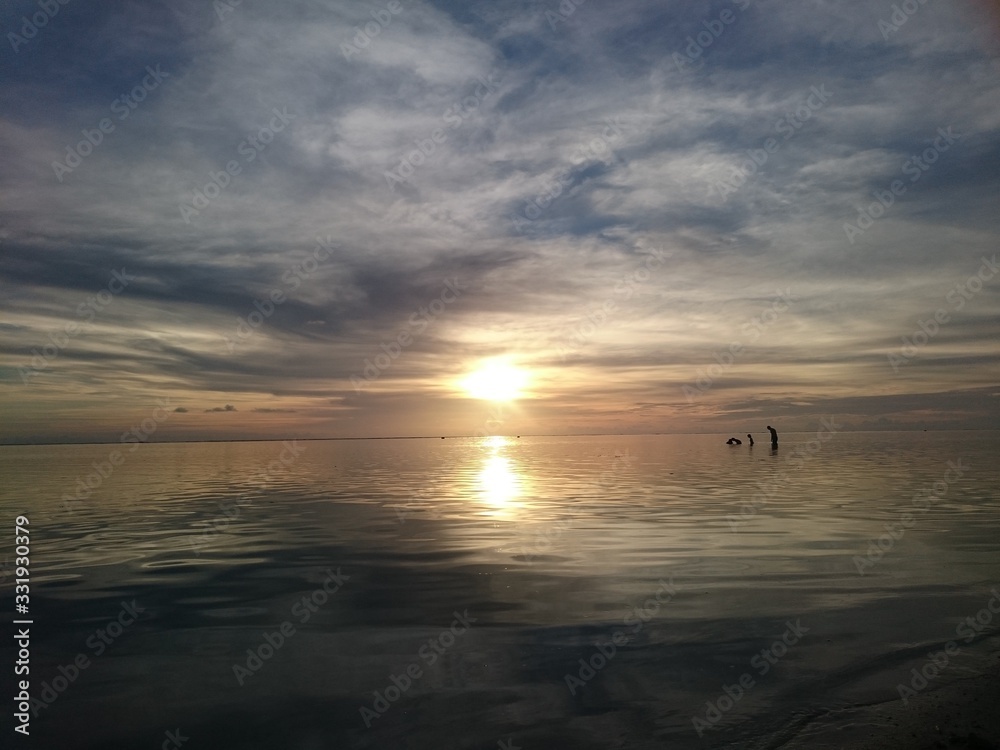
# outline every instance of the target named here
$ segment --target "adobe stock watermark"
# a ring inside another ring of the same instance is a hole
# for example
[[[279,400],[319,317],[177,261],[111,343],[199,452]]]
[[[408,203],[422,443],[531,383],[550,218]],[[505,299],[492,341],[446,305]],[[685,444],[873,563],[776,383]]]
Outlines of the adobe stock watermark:
[[[30,698],[30,705],[33,717],[37,718],[42,710],[49,708],[81,675],[93,662],[86,652],[81,651],[69,662],[58,667],[59,675],[54,677],[49,681],[42,681],[39,696]],[[103,627],[97,629],[86,639],[85,644],[91,651],[94,658],[100,657],[121,637],[127,628],[133,625],[145,610],[134,599],[130,602],[121,601],[121,608],[115,617],[111,618]]]
[[[225,22],[226,16],[234,12],[238,6],[242,5],[243,0],[213,0],[213,8],[220,22]]]
[[[181,728],[174,730],[167,730],[164,734],[165,738],[161,745],[161,750],[179,750],[190,738],[181,734]]]
[[[651,252],[644,254],[643,260],[639,267],[621,277],[614,286],[612,295],[595,308],[588,310],[584,317],[576,322],[563,335],[562,342],[558,346],[558,352],[563,362],[571,354],[582,348],[619,308],[619,302],[615,295],[621,295],[625,301],[631,299],[637,287],[651,280],[654,266],[664,266],[666,258],[671,256],[672,252],[654,248]]]
[[[236,148],[236,154],[243,157],[243,164],[234,159],[226,162],[224,170],[209,171],[209,180],[200,188],[193,191],[190,201],[183,201],[178,204],[180,215],[186,224],[190,224],[192,219],[198,217],[232,182],[234,178],[242,173],[244,166],[251,163],[268,148],[275,138],[276,134],[284,130],[298,116],[289,113],[287,107],[270,109],[272,116],[268,123],[260,127],[256,133],[249,134]]]
[[[529,541],[530,547],[520,544],[520,555],[524,562],[530,563],[537,557],[551,551],[556,540],[562,536],[565,531],[571,528],[576,518],[572,517],[562,519],[546,526],[544,530],[534,533]],[[612,488],[624,471],[623,467],[630,469],[636,458],[626,450],[621,453],[616,452],[610,467],[601,473],[595,486],[600,490]]]
[[[928,687],[931,681],[938,677],[950,664],[950,659],[962,652],[957,639],[962,639],[965,645],[970,644],[991,625],[995,615],[1000,614],[1000,591],[995,587],[990,590],[993,595],[979,611],[965,618],[955,629],[956,639],[950,640],[941,652],[928,652],[926,662],[919,668],[912,668],[909,684],[898,683],[896,689],[904,707],[909,707],[909,700]]]
[[[397,675],[390,673],[388,679],[390,684],[380,690],[373,691],[374,698],[371,707],[363,706],[358,709],[366,728],[371,728],[373,722],[382,717],[424,674],[419,662],[415,660],[408,665]],[[452,613],[454,617],[448,629],[443,630],[418,649],[418,657],[431,666],[467,632],[473,623],[477,622],[478,618],[470,617],[466,608],[461,615],[456,611]]]
[[[287,301],[289,293],[298,289],[305,280],[318,270],[321,264],[329,258],[336,247],[332,237],[328,235],[326,238],[317,237],[317,243],[310,256],[303,261],[292,265],[281,275],[281,280],[288,288],[288,292],[279,287],[272,288],[262,300],[255,299],[252,304],[255,309],[244,317],[238,317],[234,336],[225,336],[228,354],[234,353],[238,345],[243,343],[262,327],[265,321],[273,315],[277,307]]]
[[[693,66],[696,70],[704,65],[703,55],[725,31],[727,27],[733,24],[739,17],[730,9],[726,8],[721,11],[717,19],[707,20],[701,22],[705,29],[692,36],[687,37],[688,44],[683,55],[678,52],[673,53],[672,58],[680,73]],[[745,11],[751,5],[751,0],[731,0],[740,12]]]
[[[880,19],[876,24],[883,37],[887,42],[891,33],[898,33],[901,27],[908,22],[911,17],[917,13],[921,6],[926,4],[929,0],[904,0],[899,4],[894,3],[891,7],[892,12],[888,20]]]
[[[908,188],[902,179],[894,179],[885,190],[875,190],[872,194],[877,200],[867,206],[857,209],[859,217],[853,222],[844,222],[843,228],[850,244],[854,245],[858,237],[864,233],[895,204],[897,198],[905,194]],[[949,150],[961,136],[952,133],[952,125],[945,128],[939,128],[931,146],[927,147],[920,154],[912,155],[902,164],[901,173],[910,176],[910,184],[917,183],[939,158],[941,154]]]
[[[359,54],[370,46],[373,40],[381,34],[384,29],[391,25],[394,16],[401,14],[404,9],[398,0],[390,0],[384,8],[369,10],[373,21],[368,21],[362,26],[353,27],[355,34],[349,42],[341,43],[340,48],[341,52],[347,60]]]
[[[916,522],[916,516],[907,510],[899,514],[897,522],[883,524],[885,532],[875,539],[870,540],[866,557],[854,556],[853,562],[859,575],[864,576],[867,570],[879,562],[893,549],[895,545]],[[946,495],[951,484],[962,478],[971,466],[963,465],[961,457],[957,462],[949,461],[943,478],[918,490],[911,500],[911,504],[917,512],[926,513],[932,506]]]
[[[62,497],[64,510],[72,514],[75,508],[80,505],[108,479],[112,476],[116,469],[125,463],[126,457],[123,450],[114,449],[110,451],[105,461],[91,463],[94,470],[86,475],[77,477],[74,494],[65,493]],[[173,405],[169,398],[157,400],[159,405],[153,412],[152,416],[144,419],[137,425],[122,433],[119,441],[124,445],[129,445],[129,453],[134,453],[140,444],[148,441],[162,423],[168,419],[171,413],[169,407]]]
[[[418,513],[411,506],[416,505],[420,510],[419,517],[435,520],[443,520],[444,516],[433,510],[434,498],[424,490],[416,490],[404,504],[385,502],[381,503],[381,507],[385,509],[392,509],[396,516],[397,522],[402,526],[406,521],[406,519]]]
[[[818,86],[811,86],[809,93],[797,107],[794,112],[786,112],[785,116],[776,121],[774,128],[778,135],[783,136],[781,141],[771,136],[763,141],[760,148],[746,150],[747,159],[739,165],[732,168],[728,178],[714,181],[709,185],[708,196],[717,195],[723,203],[731,193],[735,193],[763,168],[773,154],[777,153],[784,143],[794,136],[815,113],[822,109],[833,95],[826,88],[825,83]]]
[[[409,316],[406,327],[399,331],[396,337],[387,344],[383,342],[379,345],[382,352],[371,358],[364,358],[362,375],[352,374],[350,380],[356,392],[361,393],[365,384],[377,380],[392,364],[400,355],[404,349],[408,347],[446,310],[447,306],[457,301],[467,286],[460,283],[456,277],[445,280],[440,295],[426,306],[422,306]]]
[[[621,122],[621,116],[617,116],[605,120],[606,125],[598,136],[577,144],[571,150],[570,162],[572,166],[563,170],[545,185],[542,193],[527,201],[521,214],[514,214],[509,217],[516,232],[520,233],[543,214],[573,184],[575,170],[581,165],[588,162],[600,162],[609,165],[622,162],[611,148],[611,143],[622,137],[624,127]]]
[[[579,7],[585,4],[587,0],[561,0],[558,5],[556,11],[550,9],[546,9],[545,14],[545,18],[553,32],[557,31],[558,24],[567,22],[576,12]]]
[[[439,127],[434,129],[428,136],[422,139],[418,138],[414,140],[416,148],[405,155],[393,169],[383,171],[383,175],[390,190],[394,192],[398,184],[408,183],[418,167],[424,164],[450,138],[450,133],[443,128]],[[478,83],[473,93],[450,106],[443,112],[442,119],[453,131],[461,126],[478,111],[485,99],[497,91],[496,84],[500,81],[493,81],[498,72],[494,71],[484,77],[480,76],[476,79]]]
[[[105,117],[98,121],[92,129],[85,128],[80,132],[83,137],[75,146],[66,146],[66,155],[63,161],[52,161],[52,166],[57,180],[61,183],[65,175],[70,174],[105,141],[106,137],[115,131],[117,125],[109,118]],[[170,77],[168,73],[163,72],[158,64],[154,67],[146,66],[147,75],[128,92],[115,99],[110,106],[111,112],[117,114],[119,122],[127,119],[132,113],[162,82],[166,78]]]
[[[723,684],[721,695],[716,699],[707,701],[703,717],[696,715],[691,717],[693,726],[700,738],[706,730],[713,728],[730,711],[737,706],[739,702],[757,683],[752,671],[746,671],[730,685]],[[801,620],[797,619],[794,624],[789,620],[783,633],[774,640],[769,647],[764,649],[750,660],[750,665],[757,673],[758,677],[764,677],[802,638],[811,629],[801,625]]]
[[[791,478],[789,472],[783,470],[767,484],[756,482],[757,491],[749,499],[742,501],[739,515],[728,515],[727,520],[732,531],[737,533],[740,525],[746,523],[751,519],[778,494],[779,489]],[[825,417],[820,419],[820,426],[812,440],[798,444],[785,461],[787,465],[797,470],[802,468],[805,464],[819,453],[825,443],[832,439],[837,433],[843,429],[843,425],[836,425],[834,417]]]
[[[616,629],[606,641],[596,643],[594,647],[595,651],[588,659],[577,659],[580,666],[576,674],[566,673],[564,679],[570,694],[575,696],[578,690],[584,687],[616,656],[618,648],[624,646],[644,628],[645,624],[658,614],[662,605],[669,603],[676,593],[676,589],[673,584],[673,576],[669,575],[669,581],[658,580],[660,585],[652,597],[645,600],[642,606],[630,607],[623,619],[623,625],[630,629],[628,633],[623,629]]]
[[[48,368],[52,361],[57,358],[61,350],[68,346],[73,337],[83,331],[88,324],[92,323],[96,316],[113,302],[115,296],[124,291],[137,277],[128,275],[124,267],[119,271],[112,271],[111,278],[105,288],[78,305],[76,309],[77,317],[84,320],[82,324],[74,321],[66,324],[61,332],[53,332],[49,334],[49,343],[31,349],[32,358],[29,363],[18,368],[19,375],[23,383],[27,384],[34,376]]]
[[[475,437],[486,438],[497,435],[505,420],[505,416],[502,403],[498,402],[493,402],[483,423],[473,434]]]
[[[49,21],[57,15],[61,6],[67,5],[72,0],[38,0],[37,5],[39,9],[30,16],[26,15],[22,17],[22,24],[19,35],[13,32],[8,32],[7,37],[16,55],[21,47],[37,36],[40,30],[48,25]]]
[[[745,352],[745,345],[739,341],[734,341],[725,349],[714,354],[715,364],[697,370],[694,385],[686,384],[680,387],[689,404],[693,403],[696,398],[710,389],[716,380],[720,378],[735,365]],[[742,326],[741,331],[744,335],[749,337],[749,344],[756,342],[764,331],[778,320],[779,315],[787,310],[797,299],[791,292],[789,287],[784,290],[777,290],[777,296],[763,313]]]
[[[917,324],[918,328],[909,336],[901,337],[902,343],[897,352],[889,352],[886,357],[895,374],[899,373],[899,367],[912,361],[923,347],[940,332],[942,326],[950,322],[950,313],[944,308],[939,308],[926,320],[918,319]],[[964,282],[957,284],[944,296],[955,312],[962,310],[968,302],[983,289],[984,284],[992,280],[999,269],[995,254],[991,260],[983,256],[980,268]]]
[[[244,664],[235,663],[231,667],[237,683],[241,688],[248,679],[261,671],[265,665],[297,632],[295,624],[290,620],[283,620],[274,632],[264,632],[262,640],[258,645],[247,649],[247,657]],[[335,574],[330,568],[325,569],[326,577],[322,584],[308,595],[304,595],[290,608],[290,614],[297,618],[300,626],[305,625],[318,610],[351,578],[338,568]]]
[[[219,502],[219,507],[221,514],[207,523],[199,537],[189,537],[190,543],[196,555],[201,555],[201,548],[211,543],[214,539],[227,531],[231,523],[240,517],[243,509],[253,504],[253,499],[243,494],[232,504]],[[266,485],[273,475],[292,466],[305,451],[305,447],[298,445],[299,440],[292,440],[282,442],[282,450],[277,458],[269,463],[258,479],[255,477],[252,481],[260,481],[261,485]]]

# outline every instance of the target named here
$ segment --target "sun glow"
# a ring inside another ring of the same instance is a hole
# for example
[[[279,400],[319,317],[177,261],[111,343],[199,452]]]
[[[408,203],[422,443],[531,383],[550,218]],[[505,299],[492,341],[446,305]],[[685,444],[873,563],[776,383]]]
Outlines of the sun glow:
[[[526,371],[510,364],[504,360],[494,360],[485,363],[462,380],[460,384],[472,398],[496,401],[510,401],[519,398],[529,379]]]

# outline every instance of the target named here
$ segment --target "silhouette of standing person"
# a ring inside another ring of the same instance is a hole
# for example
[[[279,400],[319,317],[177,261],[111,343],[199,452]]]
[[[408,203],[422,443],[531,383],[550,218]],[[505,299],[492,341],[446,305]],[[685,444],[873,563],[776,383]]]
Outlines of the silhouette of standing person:
[[[767,428],[771,435],[771,445],[772,449],[778,449],[778,438],[777,431],[772,427],[768,425]]]
[[[748,433],[747,436],[749,440],[749,446],[753,448],[754,442],[752,435]]]

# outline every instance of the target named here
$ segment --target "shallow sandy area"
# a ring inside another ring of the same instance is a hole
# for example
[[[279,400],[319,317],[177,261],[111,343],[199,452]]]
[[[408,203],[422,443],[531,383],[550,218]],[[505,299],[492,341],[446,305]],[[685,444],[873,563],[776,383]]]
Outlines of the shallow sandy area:
[[[1000,750],[1000,655],[995,655],[983,676],[959,680],[935,690],[929,689],[910,699],[907,707],[899,700],[829,714],[801,731],[792,741],[778,746],[783,750],[813,749],[818,750],[940,750],[966,748],[973,750]]]

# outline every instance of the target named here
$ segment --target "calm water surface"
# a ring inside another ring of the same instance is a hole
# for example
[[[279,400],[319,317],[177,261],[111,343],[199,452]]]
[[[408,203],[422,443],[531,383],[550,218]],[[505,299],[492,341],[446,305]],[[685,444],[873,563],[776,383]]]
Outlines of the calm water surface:
[[[809,730],[810,722],[853,707],[898,698],[896,685],[944,644],[966,632],[974,636],[932,682],[935,686],[976,674],[1000,648],[1000,615],[975,632],[955,630],[987,605],[1000,583],[1000,433],[828,433],[784,434],[777,454],[766,443],[728,447],[724,435],[333,441],[139,445],[0,447],[0,505],[8,522],[21,513],[31,521],[31,693],[49,700],[32,721],[32,748],[158,748],[179,729],[184,748],[496,748],[509,741],[522,748],[768,747]],[[13,528],[3,536],[2,611],[13,613]],[[2,644],[4,696],[11,695],[12,648]],[[730,709],[723,690],[743,678],[748,687]],[[75,496],[88,476],[94,488],[85,500]],[[108,454],[122,447],[124,462],[113,467]],[[711,722],[699,739],[692,717]],[[68,679],[81,653],[88,665]]]

